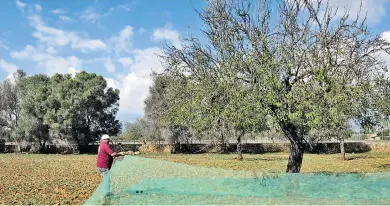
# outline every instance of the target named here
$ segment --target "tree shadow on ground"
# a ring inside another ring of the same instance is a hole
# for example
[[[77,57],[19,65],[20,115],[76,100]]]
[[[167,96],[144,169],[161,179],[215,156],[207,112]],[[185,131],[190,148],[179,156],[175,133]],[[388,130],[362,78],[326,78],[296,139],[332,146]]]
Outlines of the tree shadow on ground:
[[[373,157],[363,156],[359,156],[355,157],[346,157],[346,161],[358,160],[363,159],[373,159]]]
[[[276,161],[284,161],[288,160],[288,157],[284,158],[285,157],[269,157],[253,158],[246,158],[244,157],[243,161],[270,161],[268,162]]]
[[[378,168],[383,169],[390,169],[390,164],[382,164],[378,166]]]
[[[357,175],[361,175],[361,173],[359,172],[347,172],[331,171],[315,171],[307,174],[321,175],[328,176],[333,176],[337,177],[343,175],[350,174]]]

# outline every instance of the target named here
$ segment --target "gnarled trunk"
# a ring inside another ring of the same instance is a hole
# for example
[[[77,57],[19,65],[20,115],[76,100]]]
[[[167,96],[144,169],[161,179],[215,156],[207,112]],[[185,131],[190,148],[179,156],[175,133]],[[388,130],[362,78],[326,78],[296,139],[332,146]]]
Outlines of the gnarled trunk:
[[[289,173],[300,173],[301,166],[303,161],[304,147],[301,145],[294,143],[290,143],[290,153],[287,167],[286,172]]]
[[[298,127],[295,125],[289,122],[280,122],[279,124],[282,130],[287,138],[290,142],[290,151],[289,158],[286,171],[288,173],[300,173],[301,166],[303,161],[303,157],[305,146],[303,137],[303,133],[302,131],[298,131]]]

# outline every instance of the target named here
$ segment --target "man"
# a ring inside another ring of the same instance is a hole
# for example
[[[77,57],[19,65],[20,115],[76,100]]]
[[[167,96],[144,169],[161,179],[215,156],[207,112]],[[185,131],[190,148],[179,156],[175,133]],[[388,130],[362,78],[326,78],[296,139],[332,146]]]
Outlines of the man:
[[[110,189],[110,180],[109,171],[111,168],[113,162],[113,158],[119,156],[123,156],[123,154],[114,152],[111,149],[109,145],[110,140],[110,136],[108,135],[103,135],[101,138],[101,142],[99,146],[97,158],[97,166],[98,170],[103,178],[102,185],[103,183],[104,195],[106,196],[110,194],[111,194]]]
[[[112,151],[109,145],[110,141],[110,136],[108,135],[103,135],[101,138],[101,142],[99,146],[97,158],[97,165],[98,169],[101,174],[106,174],[111,168],[113,162],[113,158],[119,156],[123,156],[123,154],[121,153],[117,153]]]

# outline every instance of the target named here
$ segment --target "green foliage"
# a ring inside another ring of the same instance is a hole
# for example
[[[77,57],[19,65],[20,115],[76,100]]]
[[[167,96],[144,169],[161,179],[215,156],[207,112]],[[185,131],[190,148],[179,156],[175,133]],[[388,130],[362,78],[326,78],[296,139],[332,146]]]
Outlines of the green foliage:
[[[21,96],[21,121],[15,135],[23,134],[27,140],[28,139],[39,142],[42,147],[53,138],[68,139],[82,145],[98,139],[101,134],[117,135],[121,128],[118,120],[115,119],[119,104],[119,91],[111,88],[107,88],[107,84],[104,78],[93,73],[82,72],[77,74],[73,79],[71,75],[56,74],[51,77],[41,74],[22,78],[17,83]]]
[[[123,139],[131,141],[138,141],[142,139],[143,135],[142,127],[139,120],[137,120],[137,121],[133,123],[129,122],[125,122],[125,131],[119,136]]]
[[[390,136],[390,130],[385,130],[382,132],[383,131],[379,132],[378,131],[378,136]]]
[[[46,144],[50,140],[49,129],[49,125],[45,121],[45,116],[49,109],[48,98],[50,94],[50,78],[45,75],[34,75],[36,76],[26,77],[22,79],[18,82],[18,86],[21,97],[21,118],[20,123],[18,126],[19,134],[23,134],[25,139],[35,142],[38,142],[42,150]]]
[[[380,125],[380,128],[388,128],[389,124],[390,110],[390,80],[387,76],[387,78],[378,79],[377,81],[373,82],[372,87],[374,87],[373,91],[371,95],[373,97],[371,101],[366,103],[366,105],[369,105],[375,109],[370,109],[370,113],[364,118],[362,118],[362,126],[365,131],[373,131],[374,127]]]
[[[155,73],[151,76],[153,76],[154,84],[149,89],[149,96],[146,98],[145,103],[145,114],[148,118],[152,119],[156,122],[157,126],[163,126],[164,124],[163,119],[165,115],[166,117],[166,112],[169,107],[170,102],[169,102],[167,97],[168,93],[168,90],[169,84],[174,80],[168,77],[169,76],[159,75]]]
[[[181,116],[175,116],[171,114],[177,109],[181,109],[177,107],[181,102],[176,101],[175,94],[176,91],[174,85],[180,83],[177,78],[173,78],[170,76],[158,74],[153,74],[154,82],[153,86],[150,87],[149,92],[150,92],[148,97],[145,101],[145,116],[139,120],[142,126],[145,140],[153,141],[164,140],[172,144],[180,142],[187,142],[190,138],[194,137],[194,131],[184,119],[185,115]]]

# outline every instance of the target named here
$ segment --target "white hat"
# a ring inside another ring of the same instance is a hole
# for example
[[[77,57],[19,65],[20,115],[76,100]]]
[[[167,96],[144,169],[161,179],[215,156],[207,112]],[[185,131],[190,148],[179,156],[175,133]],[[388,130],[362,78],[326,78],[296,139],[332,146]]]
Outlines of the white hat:
[[[110,136],[106,134],[104,135],[102,135],[101,140],[111,139],[110,138]]]

